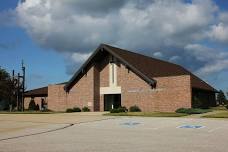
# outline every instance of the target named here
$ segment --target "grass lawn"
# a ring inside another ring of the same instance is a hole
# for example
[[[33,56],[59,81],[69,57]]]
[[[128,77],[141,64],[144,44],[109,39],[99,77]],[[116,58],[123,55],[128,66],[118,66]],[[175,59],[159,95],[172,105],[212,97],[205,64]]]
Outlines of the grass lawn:
[[[127,112],[125,113],[107,113],[103,115],[108,116],[134,116],[149,117],[178,117],[187,116],[188,114],[181,113],[169,112]]]
[[[52,114],[57,112],[48,112],[34,111],[23,111],[25,112],[17,111],[12,112],[4,111],[0,111],[0,114]]]
[[[228,118],[228,111],[224,111],[226,110],[222,111],[218,113],[208,115],[202,116],[205,118]]]
[[[227,110],[225,106],[218,106],[214,107],[212,107],[209,109],[216,110]]]

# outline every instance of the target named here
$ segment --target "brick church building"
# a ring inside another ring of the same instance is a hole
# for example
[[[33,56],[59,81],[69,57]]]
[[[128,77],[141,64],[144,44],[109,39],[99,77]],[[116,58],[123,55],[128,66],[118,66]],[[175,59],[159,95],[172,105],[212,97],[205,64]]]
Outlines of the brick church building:
[[[172,112],[179,108],[183,107],[187,108],[199,106],[203,107],[214,106],[216,105],[215,98],[216,89],[215,89],[205,82],[184,68],[179,65],[153,58],[104,44],[101,44],[73,76],[68,82],[60,84],[49,85],[45,87],[32,90],[25,92],[25,108],[27,108],[30,101],[32,98],[41,107],[45,105],[51,110],[58,111],[64,111],[68,108],[72,108],[76,106],[81,108],[87,106],[92,111],[107,111],[113,108],[117,108],[120,106],[125,106],[128,108],[136,104],[141,110],[146,112],[151,111],[159,111]]]

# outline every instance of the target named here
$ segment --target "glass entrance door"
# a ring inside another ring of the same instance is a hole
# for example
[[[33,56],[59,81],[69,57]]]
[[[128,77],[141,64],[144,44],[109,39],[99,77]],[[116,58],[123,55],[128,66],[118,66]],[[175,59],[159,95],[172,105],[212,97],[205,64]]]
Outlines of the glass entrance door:
[[[117,108],[121,106],[121,94],[105,94],[104,97],[104,111],[110,111],[112,109]]]

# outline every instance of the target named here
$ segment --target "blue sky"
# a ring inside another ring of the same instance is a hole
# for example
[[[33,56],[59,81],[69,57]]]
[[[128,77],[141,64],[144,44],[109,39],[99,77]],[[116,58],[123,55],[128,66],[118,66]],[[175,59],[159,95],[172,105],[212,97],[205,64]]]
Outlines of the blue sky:
[[[21,72],[21,61],[24,60],[26,67],[26,81],[27,79],[26,85],[28,89],[30,89],[45,86],[45,85],[67,81],[71,77],[66,74],[65,65],[65,60],[62,55],[50,49],[46,49],[39,46],[35,43],[33,41],[29,36],[24,29],[15,25],[8,26],[0,26],[0,34],[1,32],[0,40],[0,44],[7,46],[0,49],[0,66],[6,70],[11,73],[13,69],[17,72]],[[13,9],[17,6],[18,0],[4,0],[0,6],[0,11],[4,11],[9,9]]]
[[[24,60],[26,66],[27,88],[34,88],[42,86],[47,85],[47,83],[55,83],[65,81],[69,78],[65,71],[65,65],[63,57],[59,54],[54,51],[50,50],[44,49],[35,44],[33,41],[26,33],[23,29],[16,27],[4,27],[0,29],[1,36],[0,40],[3,45],[6,45],[6,47],[0,48],[0,63],[1,67],[7,69],[8,72],[11,72],[14,68],[16,72],[21,72],[21,61]]]
[[[197,1],[185,0],[155,1],[137,0],[133,1],[125,0],[112,0],[108,1],[102,0],[96,1],[84,0],[71,0],[67,1],[53,0],[27,0],[23,2],[16,0],[2,0],[0,7],[0,66],[10,72],[14,69],[19,73],[22,58],[26,66],[27,88],[30,89],[44,86],[48,84],[63,82],[69,80],[72,75],[76,70],[97,46],[101,43],[106,43],[131,50],[148,55],[177,63],[182,65],[196,74],[214,86],[218,89],[223,89],[228,91],[228,7],[228,1],[218,0],[214,1],[210,0],[201,0]]]

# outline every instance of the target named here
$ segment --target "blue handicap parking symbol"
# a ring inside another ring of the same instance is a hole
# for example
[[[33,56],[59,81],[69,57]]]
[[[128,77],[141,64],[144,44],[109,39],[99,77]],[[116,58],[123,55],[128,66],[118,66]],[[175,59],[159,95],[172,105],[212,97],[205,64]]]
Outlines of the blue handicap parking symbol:
[[[121,123],[121,125],[132,127],[140,124],[139,122],[130,122],[132,121],[129,122]]]
[[[183,125],[178,127],[179,128],[183,128],[192,129],[196,129],[203,128],[205,126],[197,125]]]

